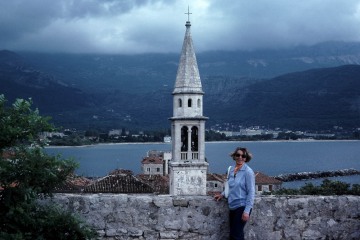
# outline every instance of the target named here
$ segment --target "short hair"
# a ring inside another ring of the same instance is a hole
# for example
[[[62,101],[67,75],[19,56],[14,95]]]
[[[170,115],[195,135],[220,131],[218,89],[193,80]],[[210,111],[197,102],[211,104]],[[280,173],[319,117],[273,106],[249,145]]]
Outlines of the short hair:
[[[246,159],[245,162],[249,162],[252,158],[252,154],[246,149],[248,148],[241,147],[237,147],[230,155],[233,159],[234,160],[235,160],[235,156],[239,150],[241,150],[245,156]]]

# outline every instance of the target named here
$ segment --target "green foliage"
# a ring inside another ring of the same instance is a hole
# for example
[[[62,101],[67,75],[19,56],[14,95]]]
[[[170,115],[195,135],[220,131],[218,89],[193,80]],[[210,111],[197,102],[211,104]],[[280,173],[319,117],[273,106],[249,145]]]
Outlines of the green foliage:
[[[70,213],[63,212],[52,205],[40,205],[38,201],[40,197],[47,197],[52,196],[52,192],[56,186],[63,184],[69,174],[73,173],[77,165],[72,159],[60,159],[60,156],[50,156],[44,153],[41,142],[37,141],[37,136],[39,132],[52,130],[54,128],[47,122],[48,119],[40,116],[38,111],[31,110],[31,100],[29,101],[19,99],[10,107],[5,106],[6,101],[4,96],[0,94],[0,188],[0,239],[89,239],[95,236],[94,232],[88,227],[78,218]]]
[[[321,194],[324,195],[343,195],[350,194],[350,188],[349,190],[350,184],[338,181],[331,181],[327,179],[325,179],[321,185]]]
[[[16,189],[31,189],[34,193],[39,194],[39,193],[50,194],[53,189],[60,183],[65,181],[68,175],[72,173],[77,166],[77,164],[70,160],[59,160],[58,157],[46,155],[40,147],[30,148],[20,147],[22,148],[13,148],[17,154],[5,160],[0,162],[0,179],[2,179],[1,185],[8,189],[13,182],[17,182]]]
[[[69,212],[65,212],[57,206],[49,205],[40,205],[33,202],[29,203],[23,202],[18,202],[17,204],[2,215],[0,231],[0,239],[49,239],[53,240],[72,239],[90,239],[94,238],[94,231],[83,224],[81,219],[80,219],[75,215]]]
[[[359,195],[360,197],[360,184],[353,184],[352,189],[352,194],[355,195]]]
[[[297,195],[299,194],[299,190],[297,189],[293,189],[289,188],[291,189],[286,188],[282,188],[276,191],[273,191],[272,194],[279,195]]]
[[[208,130],[207,132],[206,130],[205,136],[205,140],[208,141],[217,141],[226,140],[226,138],[225,134],[213,131],[214,130]]]
[[[321,195],[322,191],[320,187],[315,186],[311,183],[307,183],[309,184],[305,184],[305,186],[301,187],[299,193],[299,194],[310,195]]]
[[[28,101],[20,99],[17,99],[10,109],[5,107],[6,101],[4,95],[0,95],[0,149],[2,150],[7,147],[11,147],[17,144],[34,141],[34,139],[40,131],[50,131],[54,128],[48,123],[49,118],[45,118],[40,116],[38,110],[33,110],[30,108],[32,103],[31,100]]]
[[[360,195],[360,185],[358,184],[353,184],[352,188],[350,188],[350,184],[339,181],[332,181],[328,179],[325,179],[320,186],[316,186],[311,183],[308,183],[304,186],[299,189],[291,189],[283,188],[273,192],[272,193],[276,195],[331,195]]]

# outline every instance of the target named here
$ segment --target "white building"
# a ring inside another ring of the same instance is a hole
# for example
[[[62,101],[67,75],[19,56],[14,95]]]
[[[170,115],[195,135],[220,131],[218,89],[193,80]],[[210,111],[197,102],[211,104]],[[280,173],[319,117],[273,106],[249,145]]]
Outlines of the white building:
[[[276,179],[272,177],[270,177],[260,172],[255,172],[255,180],[256,194],[260,195],[261,194],[265,192],[270,192],[275,191],[280,189],[282,185],[282,181]]]
[[[142,170],[143,174],[148,175],[163,175],[164,169],[164,162],[162,157],[158,156],[147,156],[149,157],[144,157],[142,161],[141,160],[142,166]]]
[[[165,176],[168,175],[168,166],[170,159],[171,161],[172,156],[170,151],[162,151],[152,150],[147,152],[147,156],[142,159],[141,163],[142,173],[145,175],[161,175]]]
[[[112,129],[114,130],[110,130],[108,133],[109,136],[120,136],[122,134],[122,130],[120,129]]]
[[[171,136],[166,136],[163,138],[164,140],[163,139],[164,143],[171,143]]]

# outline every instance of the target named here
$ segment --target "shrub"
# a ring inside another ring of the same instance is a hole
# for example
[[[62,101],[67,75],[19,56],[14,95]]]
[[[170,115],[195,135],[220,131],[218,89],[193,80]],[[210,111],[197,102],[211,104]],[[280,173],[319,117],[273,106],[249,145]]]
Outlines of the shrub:
[[[33,111],[31,108],[31,100],[28,101],[19,99],[10,107],[5,106],[6,101],[4,96],[0,94],[0,199],[0,239],[90,239],[96,236],[95,231],[85,225],[81,219],[70,213],[64,212],[52,205],[40,205],[38,201],[40,197],[51,197],[53,189],[57,186],[63,184],[69,174],[73,173],[78,164],[69,159],[62,159],[58,156],[49,156],[44,153],[42,143],[37,140],[38,133],[42,131],[50,131],[54,128],[48,123],[48,119],[40,116],[38,110]]]
[[[360,195],[360,185],[358,184],[354,184],[350,190],[350,184],[339,181],[333,181],[326,179],[325,179],[320,186],[316,186],[311,183],[308,183],[304,186],[299,189],[283,188],[276,191],[272,192],[272,194],[279,195]]]

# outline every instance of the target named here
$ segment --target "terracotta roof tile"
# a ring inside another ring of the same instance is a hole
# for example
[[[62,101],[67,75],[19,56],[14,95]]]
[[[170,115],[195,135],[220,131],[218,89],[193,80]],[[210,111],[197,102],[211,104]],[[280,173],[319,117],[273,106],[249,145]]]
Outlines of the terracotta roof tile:
[[[226,180],[226,175],[214,173],[211,173],[207,174],[207,181],[214,181],[225,182]]]
[[[155,193],[165,194],[169,194],[169,176],[156,175],[140,174],[136,176],[138,178],[152,187]]]
[[[107,175],[111,175],[122,174],[133,175],[133,172],[131,170],[121,169],[116,169],[114,170],[108,173],[110,174]]]
[[[148,193],[152,193],[153,191],[152,187],[145,183],[141,181],[132,175],[128,174],[117,174],[113,175],[109,175],[102,178],[98,180],[92,184],[84,188],[84,192],[93,193]]]
[[[260,172],[255,172],[255,180],[256,184],[282,184],[282,181],[278,180],[273,177],[268,176]]]
[[[143,164],[163,164],[163,158],[161,157],[152,156],[148,157],[144,157],[142,161],[140,162]]]

